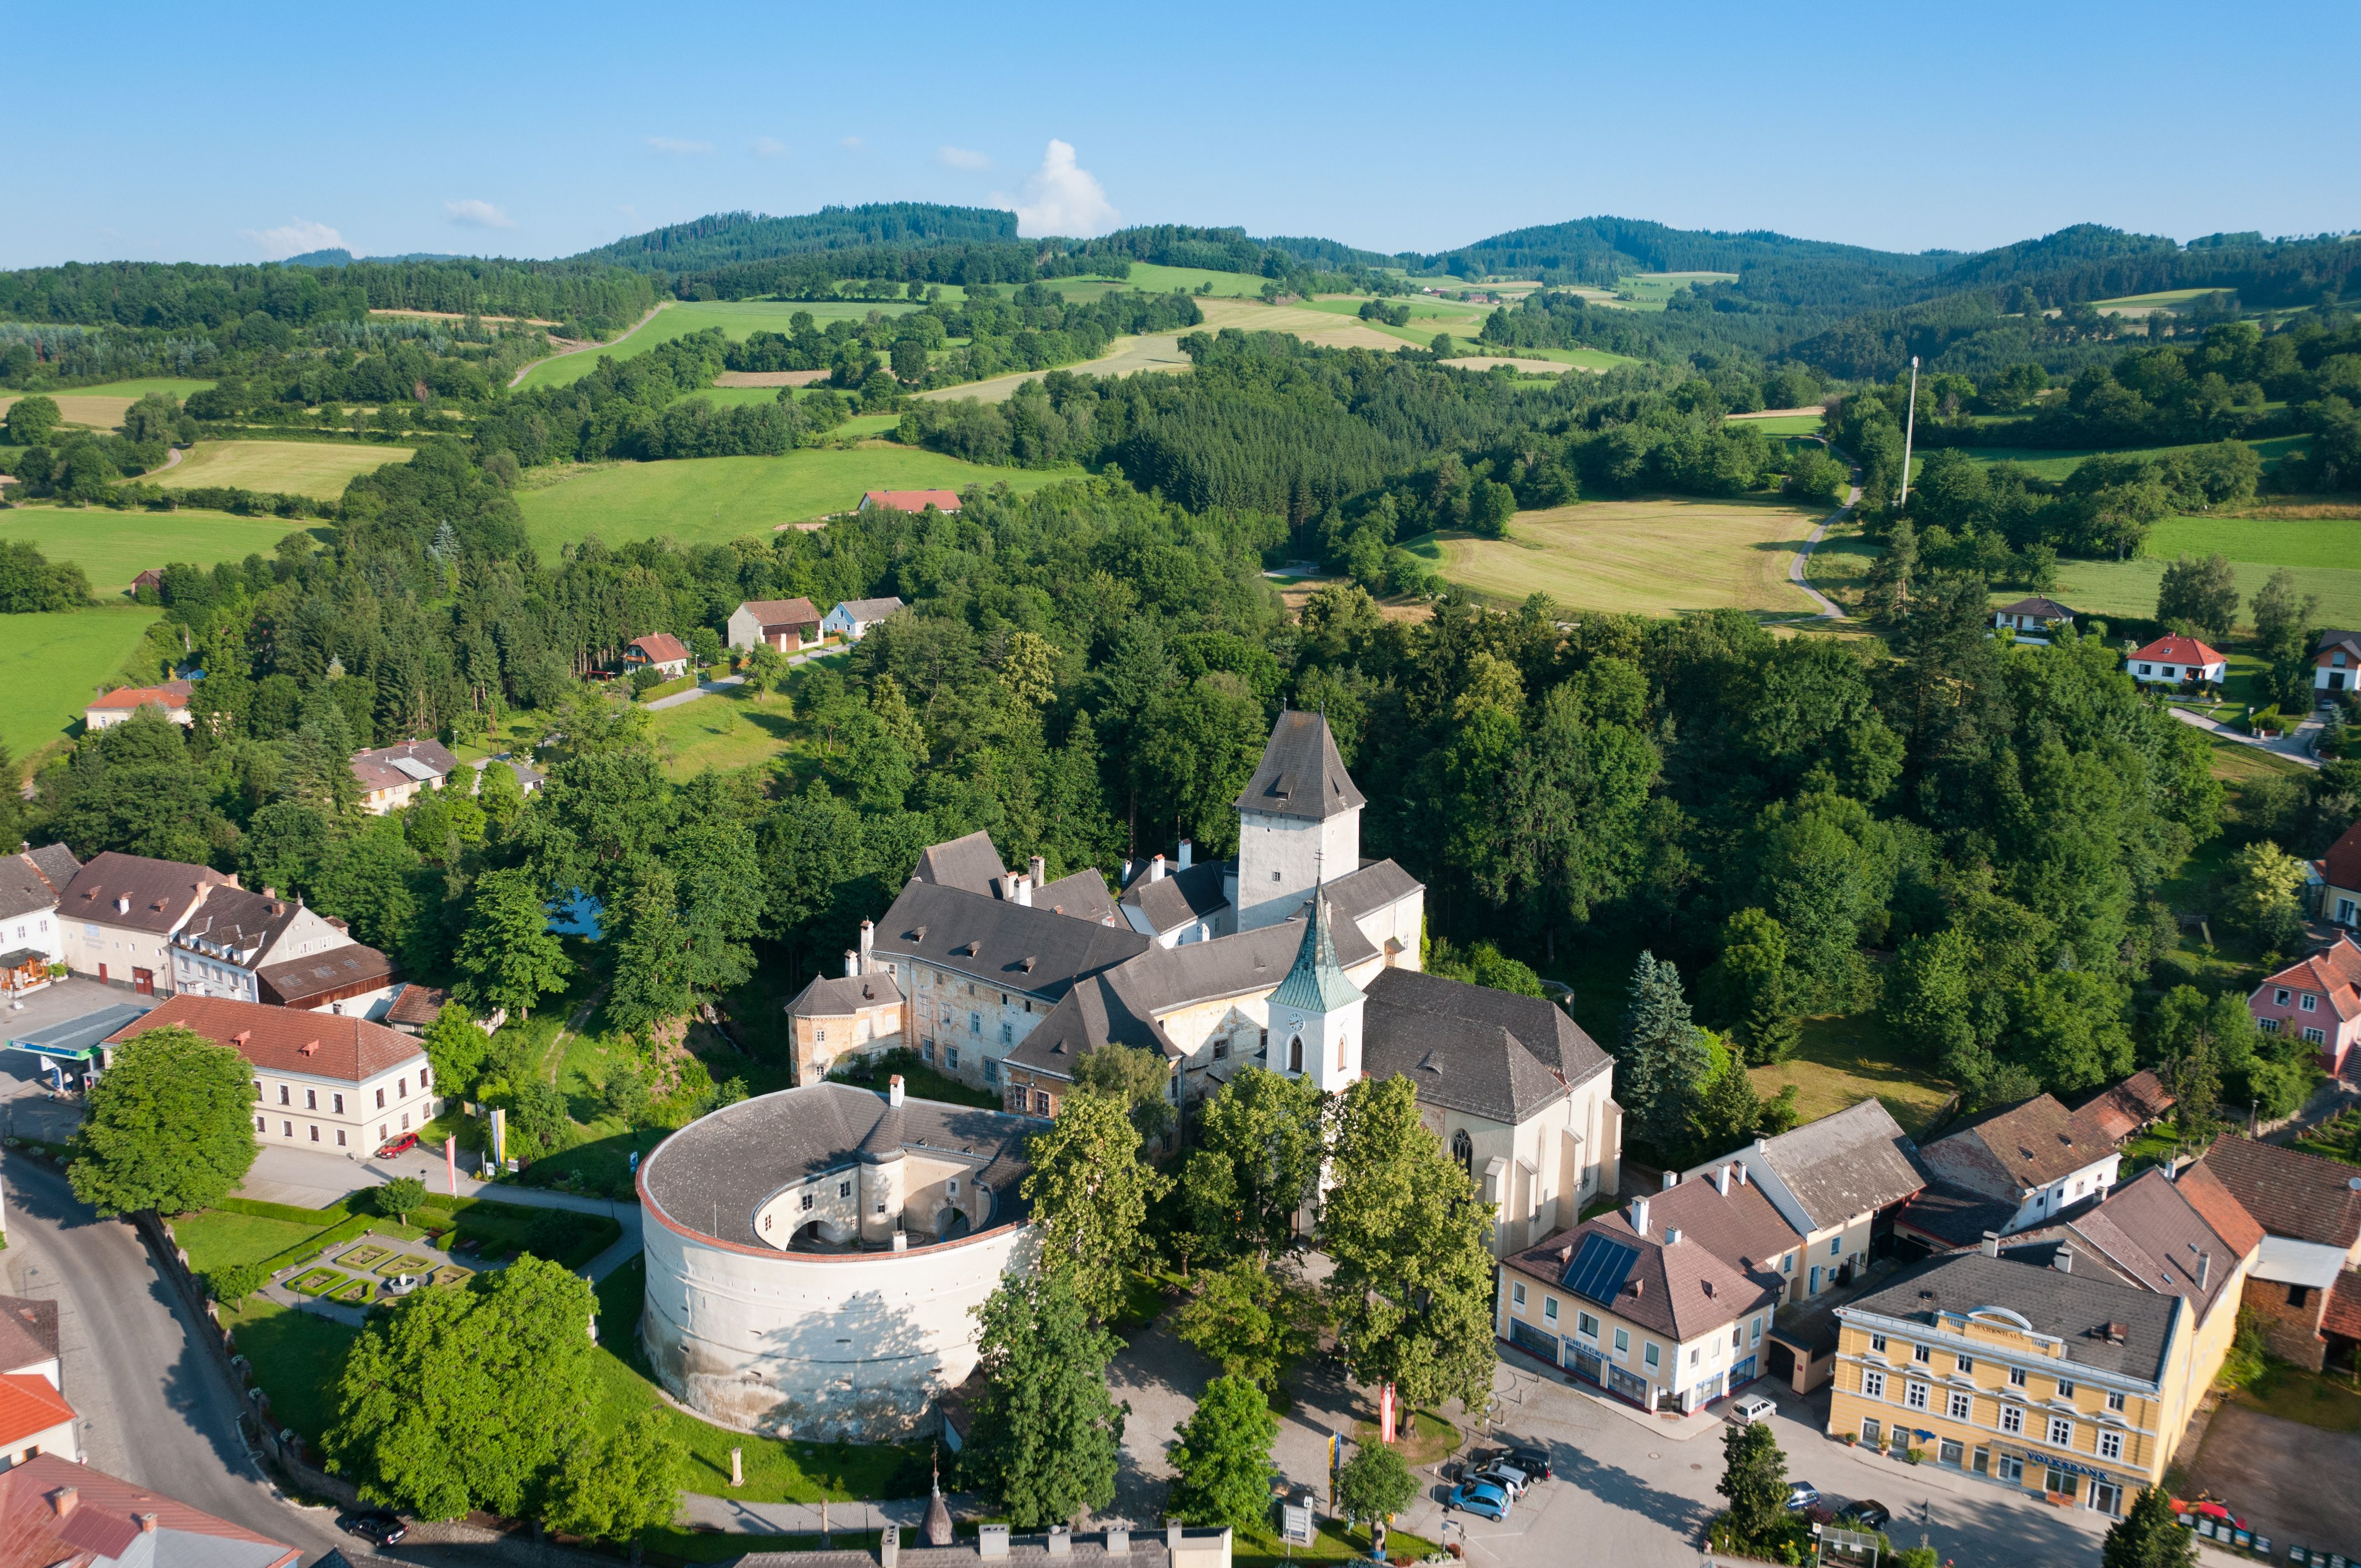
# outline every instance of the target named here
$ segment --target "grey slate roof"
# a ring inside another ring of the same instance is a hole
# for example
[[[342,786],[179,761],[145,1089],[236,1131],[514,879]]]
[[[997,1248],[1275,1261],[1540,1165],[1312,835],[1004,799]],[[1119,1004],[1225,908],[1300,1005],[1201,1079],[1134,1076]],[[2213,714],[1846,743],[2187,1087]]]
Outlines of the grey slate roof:
[[[1334,916],[1327,899],[1315,889],[1312,916],[1304,927],[1292,965],[1268,1000],[1273,1012],[1284,1008],[1323,1014],[1339,1010],[1362,998],[1363,994],[1341,970],[1332,930]]]
[[[2050,1236],[2053,1233],[2072,1237],[2084,1252],[2129,1284],[2189,1299],[2202,1320],[2226,1292],[2241,1258],[2261,1242],[2261,1231],[2248,1220],[2240,1236],[2223,1236],[2159,1167],[2118,1188],[2102,1204],[2059,1224],[2026,1234],[2022,1240]]]
[[[881,972],[854,977],[819,977],[810,981],[784,1009],[789,1016],[812,1017],[847,1016],[869,1007],[901,1004],[901,993],[891,977]]]
[[[2296,1149],[2228,1135],[2217,1139],[2202,1162],[2268,1234],[2350,1250],[2361,1240],[2361,1169]]]
[[[1897,1203],[1925,1187],[1927,1180],[1917,1166],[1916,1146],[1878,1101],[1872,1098],[1761,1143],[1759,1156],[1784,1183],[1816,1229],[1840,1223],[1853,1215]]]
[[[337,948],[267,965],[256,971],[265,989],[261,998],[277,1005],[304,1008],[324,1003],[316,1000],[355,985],[390,985],[396,977],[394,963],[385,953],[363,944],[352,943]]]
[[[1224,886],[1232,864],[1217,861],[1200,861],[1182,871],[1170,872],[1161,878],[1151,880],[1152,865],[1137,872],[1123,894],[1122,905],[1139,911],[1154,932],[1160,936],[1210,919],[1228,906]]]
[[[998,851],[986,832],[980,830],[961,838],[932,846],[922,851],[913,875],[915,880],[989,895],[1005,872]]]
[[[176,936],[181,942],[206,941],[239,955],[234,961],[244,962],[248,955],[267,950],[293,921],[302,905],[296,900],[268,897],[262,893],[238,888],[214,888]]]
[[[1366,806],[1366,800],[1345,771],[1323,715],[1298,710],[1282,711],[1274,726],[1257,769],[1234,804],[1242,810],[1316,820]]]
[[[837,607],[856,621],[865,624],[883,620],[905,608],[904,601],[895,595],[880,598],[843,601]]]
[[[1150,939],[1119,924],[1109,926],[947,885],[913,879],[874,928],[873,951],[960,972],[1001,989],[1055,1001],[1077,981],[1131,957],[1150,946]]]
[[[1991,1258],[1971,1251],[1946,1255],[1899,1273],[1880,1289],[1864,1293],[1838,1310],[1840,1317],[1861,1312],[1933,1324],[1938,1311],[1962,1315],[1983,1307],[2002,1307],[2022,1315],[2037,1332],[2060,1339],[2068,1363],[2152,1382],[2160,1382],[2180,1305],[2179,1298],[2141,1289],[2086,1267],[2069,1273],[2008,1256]],[[2122,1343],[2110,1343],[2101,1331],[2111,1322],[2125,1326]]]
[[[1354,871],[1323,885],[1335,913],[1353,921],[1421,890],[1422,884],[1391,859],[1365,861]]]
[[[59,843],[0,858],[0,920],[51,909],[58,905],[81,868],[68,847]]]
[[[1415,1083],[1422,1102],[1513,1124],[1611,1068],[1611,1060],[1567,1014],[1551,1003],[1404,969],[1381,970],[1368,983],[1363,1015],[1363,1070],[1373,1079],[1406,1074]]]
[[[1033,905],[1066,916],[1103,924],[1116,923],[1121,917],[1103,875],[1094,868],[1086,867],[1042,885],[1033,893]]]
[[[645,1199],[683,1229],[743,1245],[762,1245],[752,1225],[760,1204],[784,1186],[857,1163],[862,1154],[900,1148],[968,1161],[994,1196],[993,1226],[1019,1220],[1026,1211],[1019,1190],[1029,1169],[1025,1143],[1047,1124],[1018,1114],[912,1099],[895,1109],[882,1093],[845,1084],[821,1083],[756,1097],[714,1112],[671,1136],[642,1162],[639,1180]]]
[[[1910,1198],[1896,1218],[1896,1223],[1958,1247],[1976,1247],[1986,1232],[2002,1233],[2015,1216],[2019,1204],[1938,1179]]]

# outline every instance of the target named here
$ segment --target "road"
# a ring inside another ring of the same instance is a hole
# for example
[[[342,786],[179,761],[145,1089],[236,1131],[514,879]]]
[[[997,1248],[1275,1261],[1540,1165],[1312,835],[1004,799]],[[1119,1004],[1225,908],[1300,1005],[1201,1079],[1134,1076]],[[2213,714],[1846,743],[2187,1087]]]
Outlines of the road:
[[[1848,496],[1843,505],[1815,527],[1791,562],[1788,576],[1819,608],[1816,620],[1826,621],[1843,620],[1844,612],[1839,605],[1810,585],[1806,578],[1809,557],[1824,538],[1829,527],[1844,520],[1861,501],[1861,492],[1859,483],[1860,470],[1856,467],[1851,469]],[[1842,457],[1830,446],[1830,454]]]
[[[516,372],[508,385],[512,389],[521,385],[533,368],[572,355],[611,349],[646,325],[666,306],[661,302],[624,333],[610,340],[584,344],[575,348],[565,350],[530,362]]]
[[[727,691],[744,684],[746,676],[733,674],[708,681],[702,680],[693,687],[641,704],[645,710],[654,711],[676,707],[708,696]],[[786,668],[844,652],[844,645],[818,647],[786,657],[784,663]]]

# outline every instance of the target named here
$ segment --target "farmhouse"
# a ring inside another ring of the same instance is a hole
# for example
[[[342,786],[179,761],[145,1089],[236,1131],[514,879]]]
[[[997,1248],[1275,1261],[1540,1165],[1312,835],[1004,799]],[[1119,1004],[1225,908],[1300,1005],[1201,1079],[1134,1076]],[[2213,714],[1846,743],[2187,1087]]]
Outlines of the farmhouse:
[[[154,589],[159,587],[163,576],[161,569],[149,568],[143,570],[134,577],[126,592],[135,598],[143,589]]]
[[[2171,686],[2219,685],[2226,671],[2226,656],[2195,638],[2175,635],[2162,638],[2137,650],[2127,656],[2127,667],[2135,681],[2140,685]]]
[[[176,679],[156,685],[117,688],[98,698],[84,709],[85,730],[100,731],[126,720],[144,707],[156,707],[170,721],[186,727],[193,722],[189,707],[194,687],[191,681]]]
[[[2294,1035],[2317,1047],[2322,1067],[2333,1079],[2341,1073],[2356,1040],[2361,1040],[2361,948],[2349,932],[2340,932],[2325,948],[2268,978],[2249,994],[2248,1010],[2265,1033]]]
[[[438,741],[414,740],[386,747],[355,752],[350,761],[351,771],[361,787],[363,810],[380,817],[408,805],[422,789],[440,788],[462,767],[457,758]]]
[[[870,627],[904,609],[904,601],[897,597],[889,597],[840,602],[828,612],[821,624],[821,635],[840,637],[849,641],[857,641]]]
[[[2321,1369],[2332,1353],[2344,1354],[2361,1343],[2361,1169],[2289,1147],[2224,1135],[2200,1161],[2265,1233],[2245,1284],[2242,1304],[2260,1320],[2272,1354],[2313,1370]]]
[[[669,1391],[695,1412],[730,1427],[807,1440],[876,1441],[909,1434],[926,1420],[934,1400],[975,1370],[977,1323],[972,1313],[1010,1272],[1029,1270],[1037,1249],[1022,1195],[1027,1140],[1043,1124],[1030,1117],[907,1098],[897,1075],[885,1093],[821,1082],[758,1097],[719,1110],[673,1135],[640,1165],[636,1181],[646,1221],[647,1284],[642,1333],[654,1372]]]
[[[365,1020],[214,998],[181,995],[171,998],[110,1036],[104,1044],[115,1048],[154,1028],[176,1025],[239,1051],[253,1069],[255,1133],[258,1140],[321,1152],[368,1153],[423,1125],[440,1113],[427,1055],[415,1038]]]
[[[1994,1201],[2007,1210],[2007,1218],[1994,1228],[2004,1234],[2052,1218],[2082,1201],[2101,1199],[2114,1183],[2121,1158],[2117,1145],[2094,1120],[2071,1112],[2047,1093],[1981,1120],[1928,1146],[1922,1153],[1927,1168],[1939,1180]]]
[[[652,669],[667,677],[676,677],[686,674],[690,657],[688,650],[679,638],[669,633],[654,633],[633,640],[624,650],[621,662],[626,674],[634,674],[642,669]]]
[[[2361,631],[2328,629],[2318,633],[2314,660],[2314,687],[2321,701],[2328,701],[2334,696],[2356,689],[2354,677],[2361,671]]]
[[[58,910],[66,891],[81,869],[71,850],[62,844],[26,850],[0,860],[0,987],[12,993],[47,984],[51,965],[64,962],[64,936]]]
[[[747,651],[764,644],[783,652],[792,652],[818,639],[822,617],[809,598],[798,598],[781,600],[742,601],[728,620],[729,647]]]
[[[949,489],[919,489],[916,490],[871,490],[865,491],[856,510],[864,511],[879,509],[908,512],[921,512],[930,508],[945,514],[957,513],[961,509],[958,493]]]
[[[123,854],[108,850],[82,866],[66,888],[58,911],[64,939],[64,958],[71,970],[143,995],[171,995],[176,986],[171,939],[213,891],[236,888],[236,879],[201,866]]]
[[[1998,608],[1993,613],[1993,624],[1996,629],[2012,632],[2021,640],[2046,643],[2050,628],[2057,626],[2071,629],[2075,619],[2074,612],[2048,598],[2037,595],[2026,598]]]

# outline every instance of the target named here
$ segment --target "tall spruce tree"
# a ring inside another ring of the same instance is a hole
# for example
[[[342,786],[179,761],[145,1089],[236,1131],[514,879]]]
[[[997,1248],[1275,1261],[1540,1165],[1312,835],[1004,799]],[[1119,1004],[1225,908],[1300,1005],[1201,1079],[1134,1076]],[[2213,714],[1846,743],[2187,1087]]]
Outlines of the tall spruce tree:
[[[1692,1018],[1676,965],[1643,950],[1633,971],[1615,1089],[1638,1136],[1665,1159],[1673,1158],[1684,1146],[1697,1100],[1711,1066],[1710,1053]]]

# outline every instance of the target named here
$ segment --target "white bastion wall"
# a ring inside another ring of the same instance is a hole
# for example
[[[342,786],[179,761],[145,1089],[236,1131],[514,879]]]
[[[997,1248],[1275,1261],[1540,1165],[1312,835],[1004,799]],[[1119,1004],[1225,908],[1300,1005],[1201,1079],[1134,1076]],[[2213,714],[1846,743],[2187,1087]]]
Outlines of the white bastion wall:
[[[681,1233],[652,1212],[645,1216],[646,1292],[641,1333],[652,1365],[665,1387],[687,1407],[721,1425],[785,1437],[870,1442],[905,1438],[918,1431],[936,1395],[964,1381],[976,1365],[977,1322],[972,1314],[1009,1269],[1030,1269],[1036,1247],[1030,1224],[1010,1224],[959,1241],[897,1253],[799,1254],[743,1249]]]

